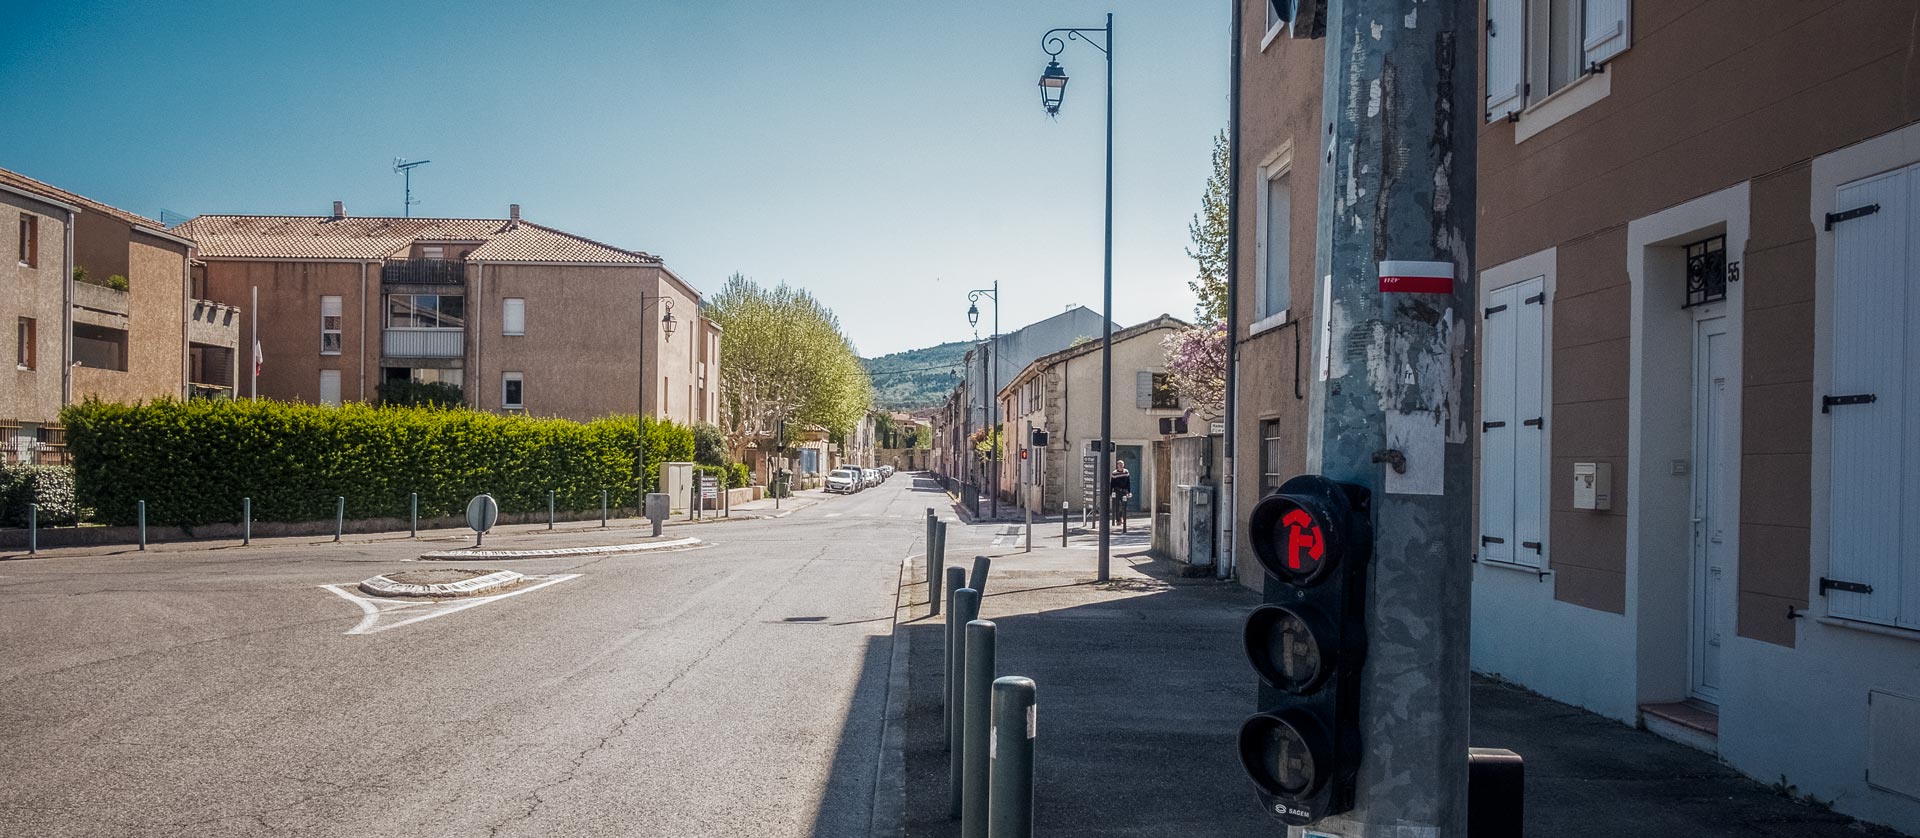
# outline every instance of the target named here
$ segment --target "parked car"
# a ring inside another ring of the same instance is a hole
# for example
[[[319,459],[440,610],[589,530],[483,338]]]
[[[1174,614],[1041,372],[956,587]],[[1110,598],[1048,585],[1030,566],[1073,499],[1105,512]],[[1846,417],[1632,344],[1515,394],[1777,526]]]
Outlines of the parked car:
[[[867,476],[869,486],[878,486],[882,481],[880,473],[877,469],[867,468],[863,468],[863,473]]]
[[[847,469],[836,469],[826,477],[824,489],[828,492],[846,494],[851,494],[859,491],[860,479],[855,472]]]

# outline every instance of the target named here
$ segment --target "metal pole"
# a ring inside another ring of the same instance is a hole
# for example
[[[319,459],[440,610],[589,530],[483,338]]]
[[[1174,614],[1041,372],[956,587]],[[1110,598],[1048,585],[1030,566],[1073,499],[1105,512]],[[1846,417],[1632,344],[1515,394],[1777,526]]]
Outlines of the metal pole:
[[[961,838],[987,838],[989,760],[992,687],[995,667],[995,622],[976,619],[965,624],[966,657],[963,707],[964,717],[962,758],[963,764]]]
[[[145,551],[147,547],[146,516],[146,502],[140,499],[137,503],[138,529],[138,550]]]
[[[971,574],[968,586],[983,596],[985,595],[985,587],[991,562],[990,558],[984,555],[976,555],[973,561]]]
[[[556,513],[555,491],[550,489],[548,498],[549,524],[548,528],[551,532],[555,527]]]
[[[963,810],[964,760],[964,711],[967,652],[965,644],[965,626],[977,618],[980,599],[977,591],[969,588],[955,590],[948,618],[948,641],[951,652],[948,671],[949,711],[948,739],[950,752],[949,769],[949,818],[960,819]]]
[[[1427,3],[1415,17],[1400,0],[1338,0],[1328,6],[1323,100],[1327,123],[1316,238],[1318,272],[1332,277],[1327,307],[1342,342],[1349,334],[1382,336],[1354,352],[1391,355],[1385,364],[1335,362],[1325,381],[1314,376],[1307,469],[1370,489],[1375,546],[1366,581],[1378,606],[1366,613],[1367,660],[1359,676],[1360,694],[1393,700],[1361,702],[1358,729],[1364,732],[1354,810],[1319,822],[1322,831],[1357,838],[1410,834],[1449,838],[1466,836],[1469,698],[1468,633],[1473,444],[1475,312],[1475,142],[1484,110],[1478,92],[1479,7],[1462,2]],[[1446,263],[1454,278],[1448,290],[1436,293],[1382,292],[1382,259]],[[1366,195],[1382,212],[1335,211],[1335,192]],[[1404,483],[1382,463],[1384,451],[1404,465]]]
[[[341,541],[344,525],[344,510],[345,500],[343,496],[337,497],[336,510],[336,534],[334,540],[336,543]]]
[[[987,835],[991,838],[1033,838],[1033,760],[1037,721],[1035,683],[1030,679],[1018,676],[996,678],[992,685],[992,736],[989,805]]]
[[[1237,368],[1238,349],[1239,229],[1240,211],[1227,212],[1226,317],[1226,362],[1224,374],[1224,416],[1222,493],[1215,507],[1218,520],[1219,542],[1216,578],[1225,579],[1233,577],[1237,560],[1235,524],[1236,481],[1238,477],[1236,437],[1238,427],[1236,417],[1238,377]],[[1229,89],[1228,159],[1228,207],[1239,208],[1239,159],[1241,128],[1241,95],[1237,80]],[[1230,79],[1239,80],[1242,64],[1243,3],[1235,2],[1231,26]]]
[[[998,280],[993,283],[994,316],[993,337],[987,356],[989,361],[988,380],[988,396],[990,400],[989,417],[990,450],[993,468],[991,478],[991,514],[997,520],[998,512],[998,487],[1001,474],[1000,451],[1004,443],[1000,435],[999,408],[997,389],[998,343]]]
[[[1024,552],[1031,552],[1032,548],[1033,515],[1031,507],[1025,507],[1025,517],[1026,521],[1025,526]]]
[[[925,556],[927,583],[929,587],[929,616],[936,617],[941,615],[941,582],[945,572],[942,531],[944,526],[937,518],[933,510],[929,508],[927,519],[926,549]]]
[[[1062,501],[1062,527],[1061,546],[1064,548],[1068,546],[1070,506],[1068,502]]]
[[[37,503],[29,503],[29,555],[33,555],[37,554],[37,515],[38,507]]]
[[[418,492],[410,493],[410,537],[417,538],[418,526]]]
[[[1112,15],[1108,13],[1106,31],[1107,87],[1105,188],[1105,220],[1103,302],[1103,336],[1099,467],[1097,480],[1107,480],[1112,466],[1112,333],[1113,211],[1113,66],[1114,37]],[[1103,482],[1098,493],[1100,511],[1097,582],[1107,582],[1110,576],[1111,492]]]
[[[606,529],[608,521],[608,490],[603,489],[601,495],[601,527]]]
[[[251,541],[251,497],[243,497],[243,546],[249,546]]]
[[[955,602],[959,591],[966,587],[965,569],[957,566],[945,567],[945,594],[947,602],[947,620],[943,627],[943,639],[945,664],[943,690],[943,749],[951,750],[956,737],[957,724],[954,719],[958,702],[958,680],[954,675],[955,648],[958,640],[957,626],[964,625],[964,621],[955,621]]]

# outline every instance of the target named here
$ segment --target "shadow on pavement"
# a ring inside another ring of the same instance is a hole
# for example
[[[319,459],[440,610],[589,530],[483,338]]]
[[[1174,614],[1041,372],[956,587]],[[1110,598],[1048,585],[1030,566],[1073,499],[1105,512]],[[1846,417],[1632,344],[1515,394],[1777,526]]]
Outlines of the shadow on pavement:
[[[875,757],[879,753],[893,640],[889,635],[868,637],[854,691],[848,704],[849,712],[840,731],[826,787],[810,834],[816,838],[854,838],[867,835],[870,823],[877,769]],[[804,736],[808,732],[795,730],[795,736]],[[779,755],[769,755],[769,759],[779,759]]]

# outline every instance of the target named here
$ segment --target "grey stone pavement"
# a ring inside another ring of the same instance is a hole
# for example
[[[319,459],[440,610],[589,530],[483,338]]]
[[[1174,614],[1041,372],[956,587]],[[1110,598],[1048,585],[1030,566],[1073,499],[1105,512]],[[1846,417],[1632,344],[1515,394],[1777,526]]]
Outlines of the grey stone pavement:
[[[1031,676],[1037,683],[1036,834],[1048,836],[1284,836],[1285,828],[1262,813],[1234,753],[1234,733],[1255,705],[1255,678],[1242,653],[1242,622],[1259,598],[1237,584],[1176,578],[1167,564],[1150,560],[1144,532],[1116,540],[1110,584],[1094,585],[1096,558],[1092,536],[1075,536],[1061,549],[1057,522],[1025,554],[1005,523],[950,529],[948,562],[966,565],[977,552],[995,557],[981,614],[997,623],[997,674]],[[1637,836],[1791,836],[1827,838],[1895,835],[1778,794],[1700,752],[1504,684],[1476,681],[1471,738],[1475,746],[1512,748],[1526,758],[1526,834],[1558,838]],[[926,617],[924,565],[914,562],[898,627],[909,654],[903,747],[906,834],[915,838],[958,836],[958,823],[947,819],[947,763],[941,736],[942,619]]]
[[[247,547],[199,542],[0,562],[0,835],[36,838],[184,836],[860,836],[870,825],[888,679],[894,602],[903,557],[917,548],[924,496],[903,476],[856,496],[816,499],[786,517],[670,528],[667,536],[698,535],[712,546],[678,551],[511,560],[490,564],[543,578],[502,598],[399,605],[350,596],[353,582],[412,563],[425,550],[471,543],[471,536],[292,538]],[[542,526],[509,528],[487,538],[486,547],[534,549],[643,542],[645,531],[564,525],[551,535]]]

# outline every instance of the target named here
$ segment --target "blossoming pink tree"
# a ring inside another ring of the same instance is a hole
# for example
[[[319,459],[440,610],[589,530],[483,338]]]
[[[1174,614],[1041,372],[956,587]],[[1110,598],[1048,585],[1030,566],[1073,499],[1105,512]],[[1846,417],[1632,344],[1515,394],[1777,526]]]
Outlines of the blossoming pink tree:
[[[1209,418],[1221,416],[1224,408],[1226,365],[1226,328],[1223,321],[1193,326],[1176,332],[1163,340],[1171,383],[1181,399],[1195,414]]]

